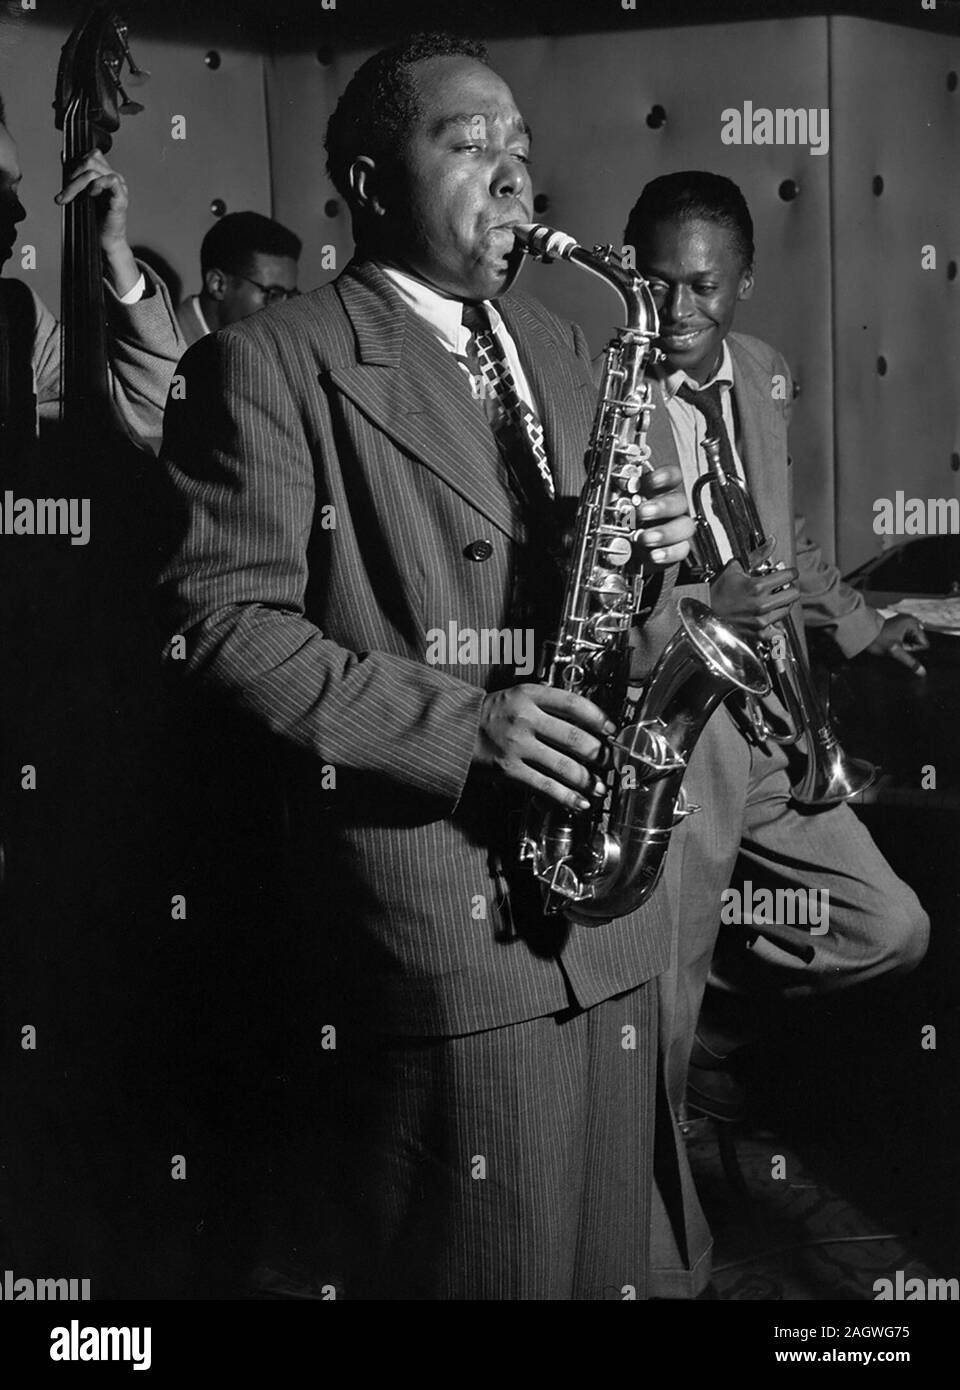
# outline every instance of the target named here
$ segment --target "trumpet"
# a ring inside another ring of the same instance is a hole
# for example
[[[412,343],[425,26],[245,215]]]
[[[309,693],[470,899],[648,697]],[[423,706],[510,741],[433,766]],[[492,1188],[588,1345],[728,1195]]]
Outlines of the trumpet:
[[[812,676],[793,613],[774,626],[773,636],[757,643],[757,653],[766,668],[772,688],[787,713],[786,729],[775,728],[755,696],[747,694],[744,709],[752,735],[760,742],[795,744],[806,742],[807,761],[803,773],[791,788],[793,799],[802,805],[822,807],[845,802],[867,789],[876,779],[877,769],[867,761],[848,757],[842,748]],[[702,441],[709,468],[693,485],[692,502],[696,531],[693,547],[701,574],[708,583],[717,576],[724,565],[703,504],[703,493],[708,491],[715,516],[726,532],[734,559],[752,576],[759,577],[785,568],[784,564],[768,559],[754,565],[753,555],[767,540],[752,497],[744,481],[724,469],[720,440],[714,436]]]

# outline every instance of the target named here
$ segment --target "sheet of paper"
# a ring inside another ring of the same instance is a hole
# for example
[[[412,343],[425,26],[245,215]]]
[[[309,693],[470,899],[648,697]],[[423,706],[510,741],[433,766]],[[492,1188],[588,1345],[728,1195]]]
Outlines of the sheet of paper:
[[[960,632],[960,596],[948,597],[907,597],[890,606],[895,612],[909,614],[919,619],[926,626],[934,630]]]

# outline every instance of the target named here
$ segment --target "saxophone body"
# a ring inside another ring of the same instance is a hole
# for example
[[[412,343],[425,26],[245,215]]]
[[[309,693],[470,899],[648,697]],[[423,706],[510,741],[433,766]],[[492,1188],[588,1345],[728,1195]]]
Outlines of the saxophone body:
[[[762,665],[753,652],[704,605],[688,597],[679,602],[681,625],[669,642],[639,699],[629,694],[630,630],[643,601],[644,575],[634,556],[643,475],[654,468],[646,437],[654,404],[647,368],[657,357],[658,312],[646,281],[623,264],[611,247],[583,248],[567,235],[538,225],[514,229],[525,251],[542,259],[563,258],[601,278],[621,295],[627,319],[606,348],[598,404],[586,453],[586,473],[557,635],[545,644],[538,678],[593,701],[617,727],[601,777],[606,789],[584,812],[571,811],[533,795],[527,800],[519,854],[541,884],[546,912],[565,910],[572,919],[594,925],[632,912],[647,899],[660,879],[672,829],[690,810],[680,788],[691,751],[716,706],[734,690],[763,695],[769,687]]]
[[[776,628],[772,637],[757,643],[757,652],[767,671],[770,684],[787,714],[786,728],[775,726],[754,697],[747,695],[744,710],[748,732],[757,742],[804,743],[807,755],[805,769],[791,788],[793,799],[803,806],[824,807],[841,803],[861,793],[874,782],[878,770],[869,762],[848,757],[840,744],[809,667],[795,618],[792,612]],[[725,470],[719,439],[707,437],[702,445],[709,466],[693,486],[693,503],[696,527],[694,546],[700,573],[707,582],[713,581],[724,565],[703,504],[703,492],[709,493],[714,513],[727,535],[732,554],[746,572],[758,577],[784,568],[783,563],[768,559],[755,564],[754,555],[767,541],[755,504],[745,482]]]

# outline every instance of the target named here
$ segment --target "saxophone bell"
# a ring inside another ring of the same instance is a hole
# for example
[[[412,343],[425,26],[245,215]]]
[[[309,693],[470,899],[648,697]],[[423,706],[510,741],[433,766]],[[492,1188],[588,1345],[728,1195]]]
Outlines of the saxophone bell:
[[[542,885],[544,909],[549,915],[565,908],[572,921],[598,926],[638,909],[659,883],[672,830],[688,815],[700,809],[687,802],[681,786],[693,748],[717,706],[735,690],[759,696],[770,689],[761,660],[707,606],[688,596],[678,602],[680,627],[667,644],[638,701],[627,700],[621,726],[609,745],[605,792],[588,811],[572,814],[534,797],[529,802],[520,853]]]

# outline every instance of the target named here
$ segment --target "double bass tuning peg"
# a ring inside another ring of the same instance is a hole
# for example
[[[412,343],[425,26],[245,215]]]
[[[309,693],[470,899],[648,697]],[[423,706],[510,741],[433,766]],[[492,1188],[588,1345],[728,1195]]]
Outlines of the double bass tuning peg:
[[[137,65],[131,54],[127,41],[125,29],[119,29],[118,34],[128,68],[128,82],[135,87],[140,86],[149,79],[150,73]],[[120,110],[123,115],[131,115],[139,113],[144,109],[142,104],[131,100],[117,77],[117,88],[118,94],[121,99]]]
[[[118,91],[121,101],[119,108],[122,115],[133,115],[141,112],[144,108],[142,104],[130,100],[123,88],[118,83]]]
[[[127,29],[125,25],[117,25],[116,34],[128,67],[128,80],[131,86],[137,87],[143,84],[151,75],[148,70],[140,68],[132,57],[127,38]],[[134,103],[130,103],[121,87],[121,93],[127,106],[129,106],[132,113],[144,109]]]

